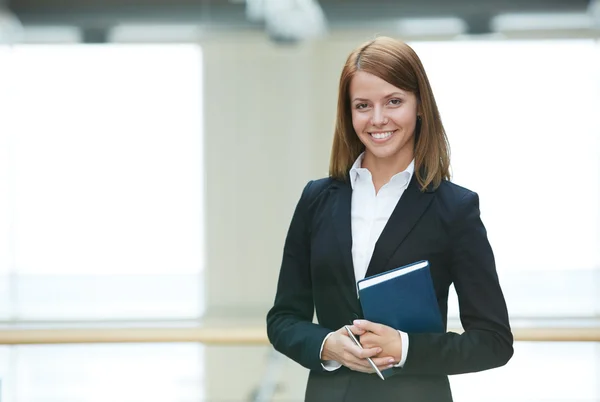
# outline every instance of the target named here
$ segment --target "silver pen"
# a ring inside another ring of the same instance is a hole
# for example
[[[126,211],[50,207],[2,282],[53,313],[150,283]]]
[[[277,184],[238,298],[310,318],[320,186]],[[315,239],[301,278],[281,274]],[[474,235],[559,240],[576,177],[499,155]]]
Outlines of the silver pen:
[[[349,337],[353,340],[356,345],[362,349],[363,349],[362,345],[360,343],[347,325],[344,326],[344,327],[348,333]],[[382,380],[386,380],[385,379],[378,367],[374,363],[371,358],[367,358],[368,361],[378,375]]]

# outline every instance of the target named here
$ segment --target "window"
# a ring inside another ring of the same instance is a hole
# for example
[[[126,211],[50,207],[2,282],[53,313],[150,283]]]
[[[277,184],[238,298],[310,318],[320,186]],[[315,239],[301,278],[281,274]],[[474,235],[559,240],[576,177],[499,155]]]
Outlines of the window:
[[[544,325],[544,320],[558,327],[556,320],[571,322],[600,316],[600,248],[600,119],[600,45],[592,40],[565,40],[561,41],[480,41],[413,44],[427,70],[452,148],[453,181],[479,193],[482,218],[495,254],[497,267],[513,325]],[[492,387],[495,391],[488,401],[573,401],[596,400],[600,395],[597,382],[600,372],[597,343],[567,343],[519,342],[515,344],[515,355],[507,366],[484,372],[450,377],[455,400],[476,401]],[[449,327],[459,327],[457,295],[449,300]],[[564,372],[582,373],[565,381]],[[503,389],[497,384],[512,384]]]
[[[600,213],[600,122],[597,117],[600,106],[600,47],[594,40],[566,40],[562,41],[480,41],[445,43],[415,43],[414,47],[422,59],[434,89],[452,149],[454,181],[480,194],[482,217],[494,250],[498,270],[512,318],[547,317],[588,317],[600,314],[600,303],[595,293],[600,283]],[[451,315],[459,315],[456,298],[450,308]]]
[[[202,64],[200,47],[189,45],[134,46],[118,45],[24,45],[11,48],[0,46],[0,161],[0,288],[0,320],[24,325],[41,322],[168,320],[198,319],[204,311],[203,272]],[[27,401],[110,400],[161,400],[184,380],[191,386],[177,400],[199,400],[202,390],[202,345],[48,345],[2,348],[3,395],[8,398],[17,395]],[[122,365],[136,360],[136,378],[124,379],[131,367]],[[140,386],[140,382],[156,384],[153,392]],[[120,390],[111,395],[106,383]],[[80,356],[96,356],[84,363]],[[51,369],[49,361],[59,364]]]

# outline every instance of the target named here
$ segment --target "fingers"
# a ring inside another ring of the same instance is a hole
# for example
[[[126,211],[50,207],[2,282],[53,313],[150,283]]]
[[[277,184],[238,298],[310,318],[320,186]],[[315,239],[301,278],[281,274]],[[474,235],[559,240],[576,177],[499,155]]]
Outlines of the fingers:
[[[359,359],[353,356],[352,356],[347,359],[347,360],[345,365],[349,368],[355,371],[357,371],[365,373],[374,373],[374,369],[373,368],[370,364],[367,359]]]
[[[337,356],[334,360],[338,361],[352,370],[367,373],[374,373],[375,371],[366,358],[372,358],[374,364],[381,370],[392,367],[393,358],[389,357],[374,357],[382,353],[382,348],[378,345],[372,345],[372,347],[366,347],[362,337],[377,337],[375,334],[367,333],[363,329],[353,326],[348,327],[355,335],[361,336],[361,341],[363,348],[359,347],[352,341],[343,327],[336,331],[339,335],[335,338],[339,340]]]
[[[352,370],[361,372],[366,373],[374,373],[375,371],[366,359],[361,360],[352,360],[347,362],[346,366]],[[373,363],[377,366],[380,371],[382,371],[393,367],[395,363],[394,359],[390,357],[384,357],[380,358],[372,358]]]
[[[378,340],[379,342],[380,337],[379,336],[369,332],[365,332],[360,338],[360,342],[364,349],[365,348],[373,348],[379,346],[380,346]]]
[[[367,358],[371,358],[379,354],[382,350],[380,347],[366,348],[363,349],[353,344],[348,345],[344,348],[347,353],[357,359],[363,360]]]
[[[356,325],[350,325],[352,326],[348,326],[353,333],[354,334],[359,336],[363,335],[366,331],[362,329],[355,326]]]
[[[337,330],[336,333],[339,333],[337,334],[348,336],[347,332],[345,328],[345,327],[342,326],[342,327]]]
[[[354,320],[353,324],[357,328],[361,330],[371,332],[377,334],[381,334],[382,331],[386,328],[384,325],[368,321],[369,320]]]
[[[354,355],[358,358],[362,359],[371,358],[381,353],[382,349],[379,347],[375,347],[371,348],[366,348],[362,349],[358,348],[357,353]]]
[[[372,360],[377,367],[381,370],[382,370],[393,367],[393,365],[396,363],[393,357],[378,357],[376,358],[372,358]]]
[[[378,347],[363,349],[357,346],[353,343],[344,345],[344,351],[343,360],[345,365],[352,368],[357,368],[358,371],[369,372],[368,370],[372,370],[370,364],[367,359],[375,356],[382,352],[382,348]]]

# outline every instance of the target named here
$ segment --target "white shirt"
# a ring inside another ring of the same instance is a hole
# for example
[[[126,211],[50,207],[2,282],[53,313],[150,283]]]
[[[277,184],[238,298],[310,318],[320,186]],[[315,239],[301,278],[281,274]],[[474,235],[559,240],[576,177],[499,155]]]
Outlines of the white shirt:
[[[355,280],[358,281],[364,278],[374,251],[375,245],[402,195],[409,184],[414,172],[414,159],[405,170],[396,174],[376,193],[371,173],[368,169],[362,167],[362,161],[364,157],[364,152],[357,159],[350,170],[350,183],[352,188],[351,211],[352,245],[352,252]],[[400,362],[394,367],[402,367],[406,360],[409,343],[407,334],[399,330],[402,340],[402,354]],[[325,370],[332,371],[340,368],[341,364],[335,361],[327,361],[321,364]],[[325,339],[321,347],[321,353],[325,342],[331,334],[330,332]]]

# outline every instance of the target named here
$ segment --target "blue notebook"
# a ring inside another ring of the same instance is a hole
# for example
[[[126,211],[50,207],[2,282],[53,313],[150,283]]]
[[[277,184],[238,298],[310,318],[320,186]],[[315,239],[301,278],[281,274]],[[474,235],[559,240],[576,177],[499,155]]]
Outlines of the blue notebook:
[[[444,327],[433,285],[428,261],[420,261],[415,263],[401,267],[361,280],[357,283],[359,298],[365,318],[370,321],[383,324],[407,333],[444,333]]]

